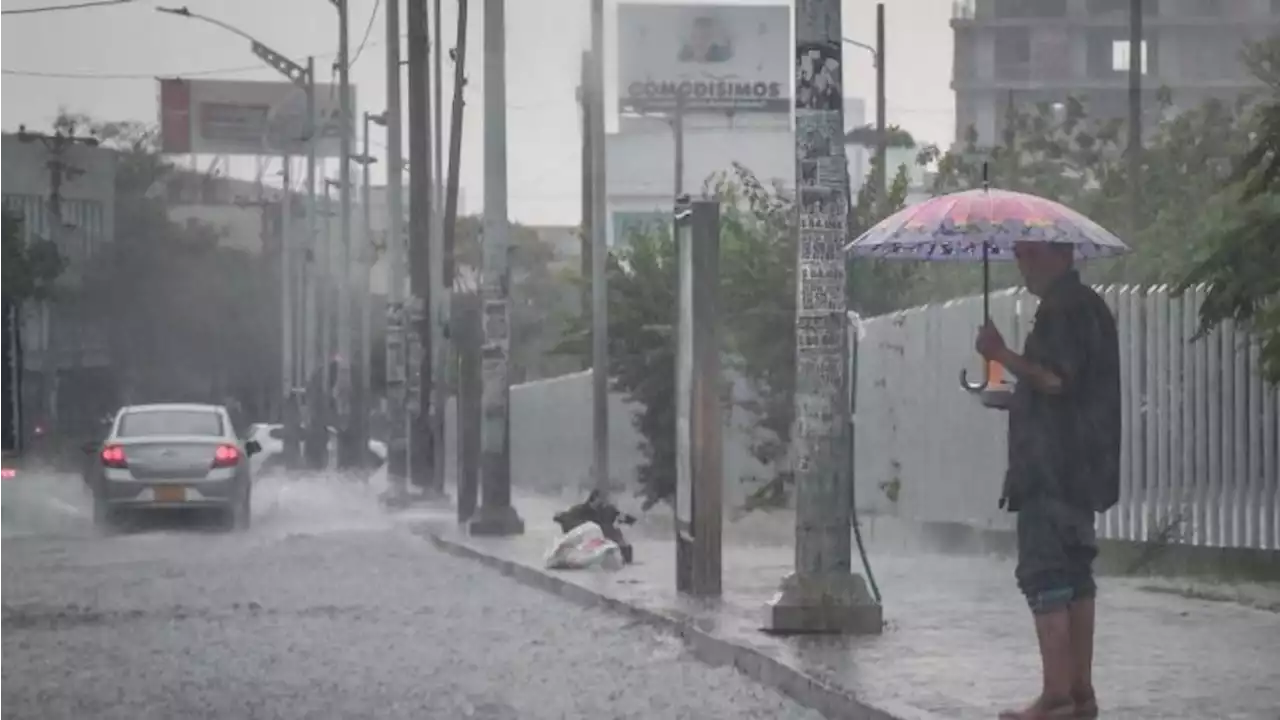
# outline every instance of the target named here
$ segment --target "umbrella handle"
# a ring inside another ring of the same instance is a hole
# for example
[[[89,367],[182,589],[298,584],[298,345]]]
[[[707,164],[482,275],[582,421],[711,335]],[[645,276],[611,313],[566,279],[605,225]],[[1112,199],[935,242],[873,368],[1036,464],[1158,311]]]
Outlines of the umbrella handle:
[[[988,387],[989,381],[987,377],[987,373],[983,372],[983,380],[979,383],[970,383],[967,378],[967,369],[962,368],[960,372],[960,381],[962,389],[972,393],[976,393],[981,392]]]

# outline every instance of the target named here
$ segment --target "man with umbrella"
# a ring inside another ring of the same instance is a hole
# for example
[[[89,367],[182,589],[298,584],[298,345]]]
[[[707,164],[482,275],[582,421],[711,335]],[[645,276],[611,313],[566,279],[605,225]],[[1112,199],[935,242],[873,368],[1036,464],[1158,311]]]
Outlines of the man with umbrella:
[[[1002,718],[1034,720],[1041,718],[1093,718],[1099,712],[1091,681],[1096,587],[1091,566],[1096,555],[1095,508],[1109,504],[1105,497],[1119,476],[1120,400],[1119,351],[1115,321],[1105,301],[1082,281],[1073,266],[1074,245],[1026,241],[1014,245],[1014,254],[1028,290],[1040,298],[1034,325],[1021,355],[1008,348],[996,327],[988,322],[978,332],[976,348],[983,357],[1008,369],[1018,380],[1009,409],[1009,461],[1001,503],[1017,515],[1017,581],[1033,612],[1043,667],[1043,688],[1040,697],[1026,710],[1001,714]]]
[[[1033,613],[1043,668],[1042,693],[1028,708],[1001,713],[1003,720],[1044,720],[1097,717],[1098,707],[1092,684],[1095,585],[1091,565],[1097,553],[1095,515],[1118,502],[1121,404],[1117,328],[1104,299],[1081,282],[1074,259],[1118,255],[1128,250],[1117,237],[1069,208],[1035,196],[987,188],[940,196],[905,209],[876,225],[846,247],[853,254],[892,259],[982,261],[984,268],[984,321],[974,346],[985,361],[1006,367],[1017,379],[1011,398],[987,385],[961,381],[966,390],[983,394],[984,403],[1009,409],[1008,464],[1000,506],[1016,514],[1018,556],[1015,578]],[[990,319],[986,297],[989,292],[988,261],[1015,259],[1029,291],[1041,299],[1022,353],[1011,350]]]

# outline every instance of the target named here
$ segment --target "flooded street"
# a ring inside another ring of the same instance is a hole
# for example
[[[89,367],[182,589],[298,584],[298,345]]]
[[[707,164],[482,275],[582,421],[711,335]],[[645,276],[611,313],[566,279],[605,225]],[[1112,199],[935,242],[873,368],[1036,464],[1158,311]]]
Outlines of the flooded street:
[[[93,531],[87,499],[74,475],[26,474],[5,482],[3,498],[3,710],[6,718],[516,718],[611,717],[766,718],[819,717],[727,668],[710,668],[688,657],[679,640],[531,589],[473,563],[438,553],[408,531],[408,524],[433,517],[448,522],[449,512],[414,511],[393,519],[376,505],[377,486],[320,478],[292,482],[265,480],[256,488],[253,529],[239,534],[171,524],[107,537]]]

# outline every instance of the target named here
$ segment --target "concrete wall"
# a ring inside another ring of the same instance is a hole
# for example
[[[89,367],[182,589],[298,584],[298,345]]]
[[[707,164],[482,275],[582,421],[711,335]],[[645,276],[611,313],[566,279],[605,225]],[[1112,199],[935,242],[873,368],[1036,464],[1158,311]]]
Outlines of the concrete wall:
[[[592,460],[591,375],[589,371],[512,386],[511,402],[512,484],[518,490],[555,493],[585,491],[591,485],[590,470]],[[639,448],[641,437],[631,423],[640,406],[626,400],[622,394],[611,393],[609,405],[610,439],[609,445],[611,476],[631,488],[636,488],[636,472],[644,460]],[[739,506],[757,483],[740,481],[744,477],[763,477],[766,473],[750,454],[750,440],[746,429],[749,419],[736,409],[726,420],[724,436],[725,503],[729,506]],[[447,410],[447,437],[455,438],[456,416],[454,403],[450,401]],[[449,467],[456,468],[456,443],[446,448]]]

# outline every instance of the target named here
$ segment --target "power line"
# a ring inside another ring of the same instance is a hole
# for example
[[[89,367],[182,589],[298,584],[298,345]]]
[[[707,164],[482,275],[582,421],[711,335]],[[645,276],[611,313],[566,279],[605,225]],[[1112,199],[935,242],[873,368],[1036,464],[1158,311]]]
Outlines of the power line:
[[[111,6],[131,3],[135,0],[91,0],[86,2],[65,5],[47,6],[19,9],[6,10],[0,11],[0,15],[22,15],[76,10],[104,6]]]
[[[190,77],[251,72],[268,69],[266,65],[260,64],[186,71],[136,73],[51,72],[4,68],[0,70],[4,75],[50,79],[83,80],[153,80],[159,77]],[[368,42],[362,42],[361,47],[373,48],[383,45],[384,41],[379,40]],[[335,50],[321,53],[315,53],[313,57],[322,58],[334,57],[338,54]]]
[[[352,68],[360,58],[363,51],[368,43],[373,26],[378,14],[381,4],[381,0],[376,0],[371,13],[362,39],[354,55],[350,60],[348,64],[348,70]]]
[[[52,79],[104,80],[153,80],[157,77],[191,77],[209,75],[239,73],[268,69],[262,64],[171,73],[97,73],[51,72],[20,70],[4,68],[1,72],[6,75]]]

